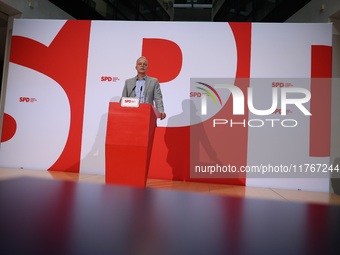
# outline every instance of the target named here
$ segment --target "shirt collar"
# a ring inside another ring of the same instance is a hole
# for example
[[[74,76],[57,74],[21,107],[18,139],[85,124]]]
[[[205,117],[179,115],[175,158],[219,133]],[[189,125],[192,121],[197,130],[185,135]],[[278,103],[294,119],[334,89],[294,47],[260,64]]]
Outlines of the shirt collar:
[[[144,76],[141,80],[146,80],[146,77],[148,76]],[[138,78],[138,74],[136,77],[136,81],[140,80]]]

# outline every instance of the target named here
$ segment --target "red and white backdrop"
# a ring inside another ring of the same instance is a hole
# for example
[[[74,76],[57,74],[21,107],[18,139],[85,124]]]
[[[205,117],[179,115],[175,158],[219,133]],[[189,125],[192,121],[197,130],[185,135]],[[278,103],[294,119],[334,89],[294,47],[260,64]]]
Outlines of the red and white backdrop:
[[[148,75],[157,77],[161,83],[167,119],[158,122],[154,143],[149,174],[149,178],[203,181],[256,186],[328,191],[328,178],[248,178],[246,174],[240,178],[193,178],[190,174],[190,112],[185,110],[186,104],[193,96],[192,82],[214,83],[217,79],[231,78],[245,94],[248,87],[256,87],[256,82],[252,83],[250,79],[265,79],[264,85],[272,89],[273,84],[304,87],[311,91],[312,99],[305,105],[312,113],[311,117],[301,116],[301,111],[296,108],[287,111],[300,122],[296,128],[285,128],[281,126],[255,128],[248,125],[238,128],[223,127],[219,139],[228,145],[218,152],[222,159],[224,154],[231,160],[227,163],[237,166],[268,164],[276,165],[329,164],[330,146],[330,82],[314,88],[311,78],[331,78],[332,24],[280,24],[185,22],[137,22],[115,21],[37,20],[17,19],[14,23],[4,113],[4,119],[0,155],[0,167],[78,172],[105,175],[105,138],[108,106],[109,102],[119,100],[125,79],[135,76],[135,61],[142,54],[149,59]],[[231,108],[232,100],[221,99],[222,108],[212,117],[226,119]],[[269,100],[265,90],[256,93],[254,88],[254,101],[260,102]],[[246,109],[242,118],[247,121],[255,117]],[[281,114],[277,111],[272,115],[276,117]],[[297,79],[302,79],[301,84],[296,84]],[[209,123],[209,119],[201,122]]]

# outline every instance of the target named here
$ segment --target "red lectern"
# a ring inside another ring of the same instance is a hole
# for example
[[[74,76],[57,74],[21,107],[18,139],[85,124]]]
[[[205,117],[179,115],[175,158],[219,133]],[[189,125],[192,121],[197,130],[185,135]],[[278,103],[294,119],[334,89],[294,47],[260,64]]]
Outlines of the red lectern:
[[[156,121],[160,113],[150,104],[140,104],[138,108],[132,107],[123,107],[118,103],[110,102],[109,106],[105,149],[105,179],[107,184],[117,184],[141,187],[145,187],[148,173]]]

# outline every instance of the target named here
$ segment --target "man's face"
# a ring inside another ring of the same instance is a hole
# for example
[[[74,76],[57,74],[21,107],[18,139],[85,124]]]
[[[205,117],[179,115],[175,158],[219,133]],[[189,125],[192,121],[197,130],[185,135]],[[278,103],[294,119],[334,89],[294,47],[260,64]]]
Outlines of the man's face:
[[[136,66],[136,69],[139,74],[145,74],[148,68],[148,63],[146,59],[142,58],[138,59]]]

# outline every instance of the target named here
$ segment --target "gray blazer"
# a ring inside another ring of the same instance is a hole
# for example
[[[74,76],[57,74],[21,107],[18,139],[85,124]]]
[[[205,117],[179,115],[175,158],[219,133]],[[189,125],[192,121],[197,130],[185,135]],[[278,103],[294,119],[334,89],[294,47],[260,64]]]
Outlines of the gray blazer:
[[[146,102],[151,104],[155,103],[156,109],[160,112],[164,112],[164,108],[163,104],[162,95],[160,87],[160,85],[157,78],[149,77],[150,76],[145,76],[145,89],[144,94]],[[122,93],[122,97],[135,97],[135,91],[132,92],[136,85],[136,76],[134,77],[126,80],[125,83]]]

